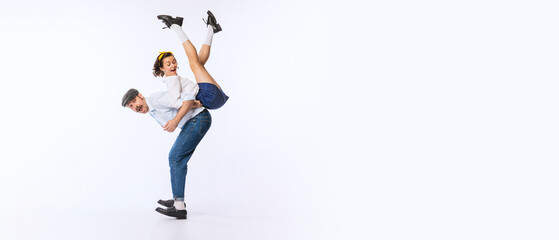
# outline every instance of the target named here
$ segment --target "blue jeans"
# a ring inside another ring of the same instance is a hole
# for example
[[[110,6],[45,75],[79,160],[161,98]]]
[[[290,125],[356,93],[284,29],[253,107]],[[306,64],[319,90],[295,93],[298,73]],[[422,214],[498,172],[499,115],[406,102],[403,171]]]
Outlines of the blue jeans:
[[[212,119],[208,110],[204,110],[194,117],[188,120],[184,125],[169,153],[169,161],[172,191],[174,199],[184,201],[185,184],[187,171],[187,164],[197,146],[211,126]]]

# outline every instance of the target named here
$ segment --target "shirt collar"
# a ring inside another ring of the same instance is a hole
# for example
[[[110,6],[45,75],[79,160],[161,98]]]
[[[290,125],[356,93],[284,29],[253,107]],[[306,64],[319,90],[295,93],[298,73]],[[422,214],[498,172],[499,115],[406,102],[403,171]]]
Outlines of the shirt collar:
[[[162,79],[162,82],[165,83],[166,83],[168,78],[177,78],[178,80],[179,76],[178,75],[170,76],[168,76],[164,75]]]

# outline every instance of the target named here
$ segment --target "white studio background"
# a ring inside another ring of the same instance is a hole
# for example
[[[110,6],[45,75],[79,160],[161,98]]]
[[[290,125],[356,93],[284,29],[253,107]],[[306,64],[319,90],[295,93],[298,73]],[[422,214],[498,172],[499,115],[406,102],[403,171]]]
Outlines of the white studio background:
[[[1,95],[2,110],[0,166],[0,238],[5,239],[289,239],[557,239],[558,216],[558,113],[558,3],[546,1],[215,1],[2,1],[0,8]],[[183,29],[199,50],[206,32],[202,19],[209,8],[214,12],[224,30],[215,35],[207,68],[231,98],[224,108],[212,112],[213,125],[190,161],[187,185],[188,221],[172,221],[154,212],[156,199],[171,197],[166,156],[177,134],[164,133],[154,120],[119,106],[124,92],[133,86],[146,95],[166,88],[150,71],[158,51],[174,51],[183,76],[193,78],[177,36],[166,28],[154,16],[161,14],[186,16]]]

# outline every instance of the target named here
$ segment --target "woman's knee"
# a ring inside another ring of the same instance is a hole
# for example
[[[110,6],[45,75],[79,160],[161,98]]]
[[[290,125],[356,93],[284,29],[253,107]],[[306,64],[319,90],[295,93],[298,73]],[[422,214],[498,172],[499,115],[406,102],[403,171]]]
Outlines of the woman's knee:
[[[196,61],[193,62],[190,62],[189,65],[193,73],[195,73],[204,69],[203,63],[202,65],[200,62]]]

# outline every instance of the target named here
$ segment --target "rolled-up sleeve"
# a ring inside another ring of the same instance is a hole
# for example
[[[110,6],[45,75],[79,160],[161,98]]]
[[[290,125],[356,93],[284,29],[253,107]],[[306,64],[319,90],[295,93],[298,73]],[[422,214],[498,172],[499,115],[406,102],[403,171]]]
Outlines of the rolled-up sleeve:
[[[196,98],[193,94],[189,93],[182,93],[181,96],[181,98],[183,102],[186,101],[195,100]]]
[[[182,87],[178,76],[169,76],[171,77],[166,77],[164,78],[164,82],[166,82],[169,95],[169,100],[172,106],[178,109],[182,106],[182,102],[183,102],[181,94]]]
[[[192,81],[185,78],[181,77],[181,84],[182,88],[181,97],[182,101],[196,100],[196,96],[198,92],[199,89],[197,84]]]

